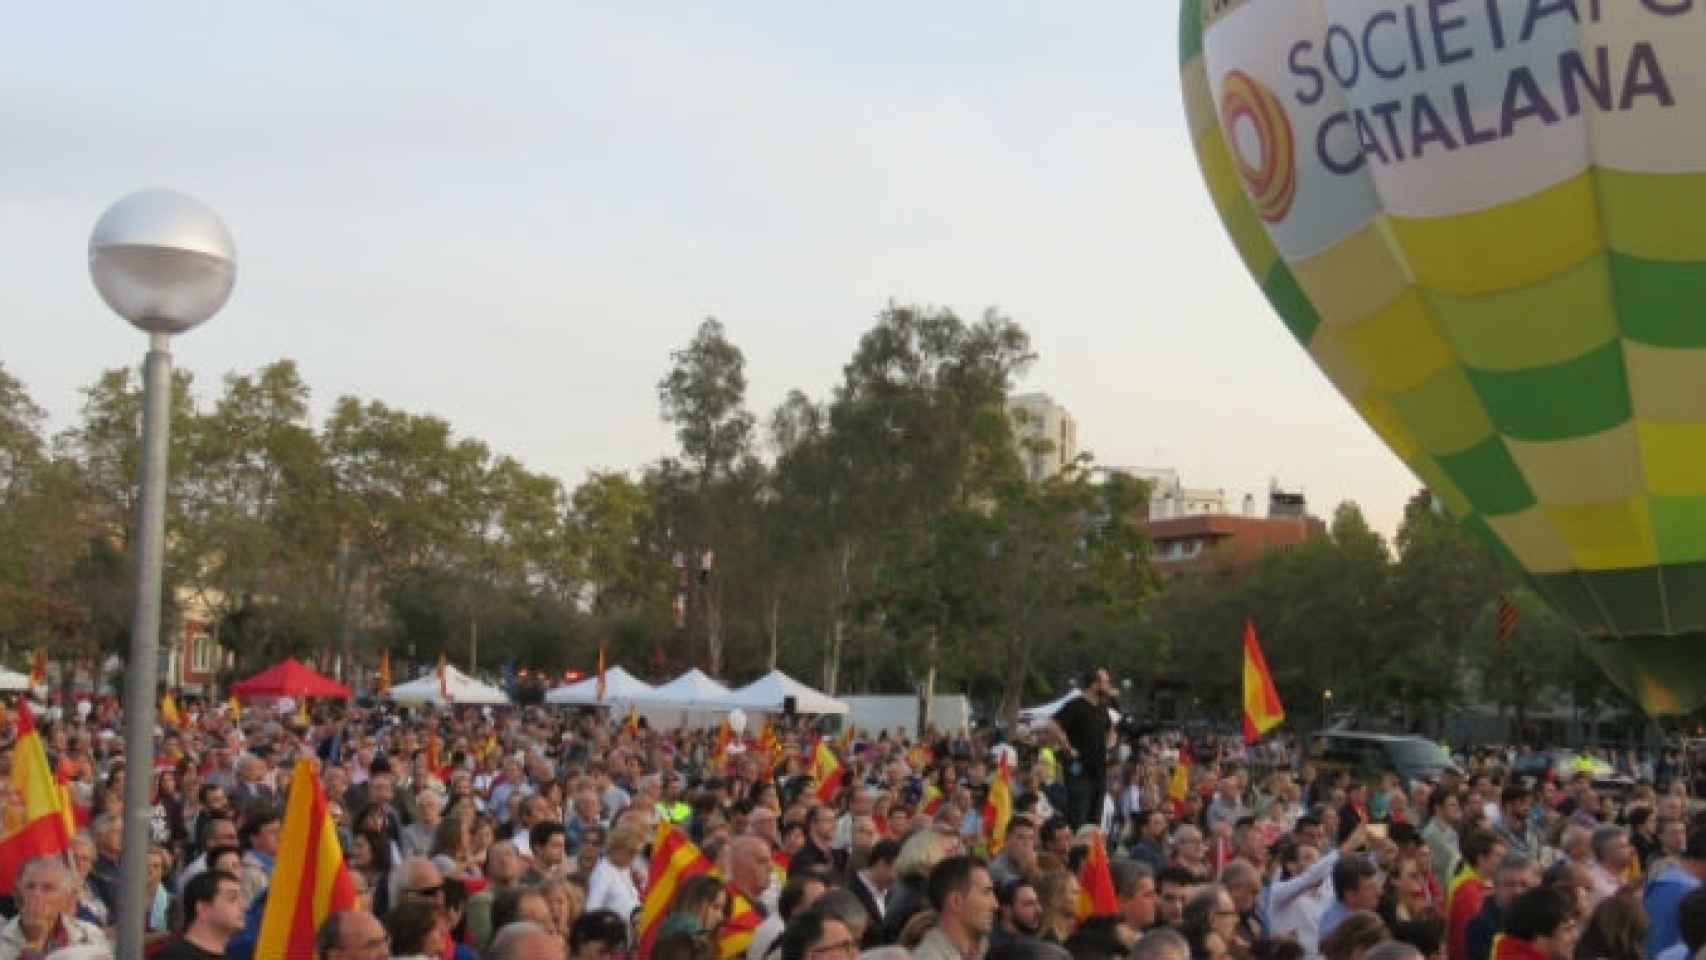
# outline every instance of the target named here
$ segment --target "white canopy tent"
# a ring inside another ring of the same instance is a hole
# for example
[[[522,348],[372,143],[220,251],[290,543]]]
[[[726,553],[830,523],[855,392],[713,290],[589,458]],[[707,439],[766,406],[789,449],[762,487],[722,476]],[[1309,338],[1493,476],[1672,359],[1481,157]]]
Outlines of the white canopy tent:
[[[729,694],[728,688],[710,677],[696,667],[674,679],[653,689],[645,700],[639,701],[639,711],[652,726],[660,728],[688,728],[716,725],[729,708],[721,704],[721,700]]]
[[[618,704],[623,705],[649,703],[656,689],[635,677],[622,667],[616,666],[606,670],[605,681],[605,695],[601,701],[598,695],[598,677],[593,675],[575,683],[556,687],[547,692],[544,699],[548,704],[589,706]]]
[[[737,707],[748,710],[779,712],[784,710],[787,698],[793,697],[795,711],[800,714],[815,715],[825,714],[844,715],[850,711],[850,705],[826,695],[790,677],[778,670],[774,670],[760,679],[731,692],[713,704],[717,709],[732,709]]]
[[[27,692],[30,688],[30,679],[28,675],[0,667],[0,691],[9,692]]]
[[[439,705],[488,705],[509,704],[510,700],[501,690],[478,681],[449,665],[445,665],[446,678],[442,685],[436,669],[410,682],[391,687],[386,693],[386,697],[399,703],[429,703]],[[448,687],[450,696],[446,701],[442,687]]]
[[[648,705],[692,709],[716,708],[731,692],[728,688],[710,677],[697,668],[693,668],[680,676],[651,690],[650,694],[644,702]]]

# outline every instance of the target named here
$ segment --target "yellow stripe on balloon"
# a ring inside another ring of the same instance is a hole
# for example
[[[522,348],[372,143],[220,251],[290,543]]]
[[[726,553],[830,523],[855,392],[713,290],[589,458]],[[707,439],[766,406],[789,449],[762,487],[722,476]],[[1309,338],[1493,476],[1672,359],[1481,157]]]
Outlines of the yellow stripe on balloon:
[[[1456,294],[1481,294],[1513,289],[1544,280],[1606,249],[1597,213],[1597,199],[1591,174],[1585,172],[1536,194],[1483,210],[1437,218],[1390,217],[1392,230],[1420,283],[1433,290]]]

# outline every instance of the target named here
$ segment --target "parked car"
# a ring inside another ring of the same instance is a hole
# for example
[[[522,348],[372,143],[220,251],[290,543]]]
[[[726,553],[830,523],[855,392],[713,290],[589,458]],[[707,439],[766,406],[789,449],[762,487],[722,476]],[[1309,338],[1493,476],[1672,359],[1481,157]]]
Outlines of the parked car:
[[[1439,744],[1427,738],[1354,731],[1335,731],[1318,733],[1310,741],[1310,758],[1318,770],[1343,771],[1362,779],[1372,779],[1389,772],[1394,773],[1407,785],[1416,780],[1434,780],[1446,771],[1457,769]]]

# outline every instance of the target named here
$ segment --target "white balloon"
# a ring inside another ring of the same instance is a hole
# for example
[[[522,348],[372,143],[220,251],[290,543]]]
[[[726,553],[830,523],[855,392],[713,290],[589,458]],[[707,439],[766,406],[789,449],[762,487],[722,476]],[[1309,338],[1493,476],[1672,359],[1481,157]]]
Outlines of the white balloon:
[[[732,709],[728,716],[728,720],[731,730],[737,735],[744,733],[747,725],[747,717],[743,710],[739,708]]]

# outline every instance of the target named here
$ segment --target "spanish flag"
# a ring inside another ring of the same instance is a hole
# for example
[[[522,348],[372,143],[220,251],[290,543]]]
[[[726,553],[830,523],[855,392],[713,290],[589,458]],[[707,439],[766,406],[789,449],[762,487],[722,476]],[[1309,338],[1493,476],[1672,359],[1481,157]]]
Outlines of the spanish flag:
[[[1191,770],[1193,759],[1188,743],[1181,743],[1178,753],[1178,757],[1170,777],[1167,795],[1169,800],[1176,805],[1182,805],[1189,795],[1191,783]]]
[[[377,673],[376,695],[382,697],[389,691],[392,685],[392,672],[388,649],[382,651]]]
[[[1247,619],[1243,639],[1243,698],[1244,702],[1243,733],[1246,744],[1253,743],[1280,724],[1284,718],[1284,711],[1257,639],[1253,622]]]
[[[1100,830],[1096,830],[1092,835],[1089,851],[1080,868],[1079,879],[1080,889],[1076,912],[1080,923],[1091,916],[1108,916],[1117,915],[1119,911],[1118,897],[1111,877],[1111,872]]]
[[[934,782],[926,782],[923,795],[922,812],[927,815],[934,816],[946,798],[942,791],[938,788]]]
[[[17,876],[24,863],[35,857],[60,853],[68,849],[72,831],[69,825],[70,810],[65,793],[57,782],[49,765],[41,738],[34,725],[27,701],[20,699],[18,706],[18,739],[14,742],[11,775],[12,796],[8,797],[0,821],[0,895],[12,895]]]
[[[162,697],[160,703],[160,714],[163,721],[174,728],[181,728],[183,720],[181,713],[172,694],[168,690]]]
[[[703,874],[717,875],[713,866],[679,827],[665,821],[660,824],[654,839],[648,885],[636,925],[639,935],[638,957],[649,956],[662,919],[668,914],[682,881]],[[751,902],[725,882],[725,888],[730,904],[724,923],[717,932],[718,956],[726,960],[744,955],[750,944],[754,931],[764,921]]]
[[[995,777],[990,787],[982,813],[984,830],[989,839],[988,852],[992,857],[1001,851],[1012,816],[1013,808],[1008,754],[1004,751]]]
[[[621,730],[621,735],[629,737],[634,737],[638,736],[639,726],[637,708],[631,704],[625,717]]]
[[[319,925],[333,912],[353,909],[356,901],[353,884],[344,861],[336,830],[329,816],[326,797],[309,759],[299,759],[295,765],[289,797],[286,805],[279,847],[253,956],[289,960],[311,960],[315,956],[314,939]]]
[[[845,769],[831,748],[820,739],[816,744],[812,773],[817,785],[815,796],[820,803],[828,803],[832,801],[841,787],[845,778]]]

